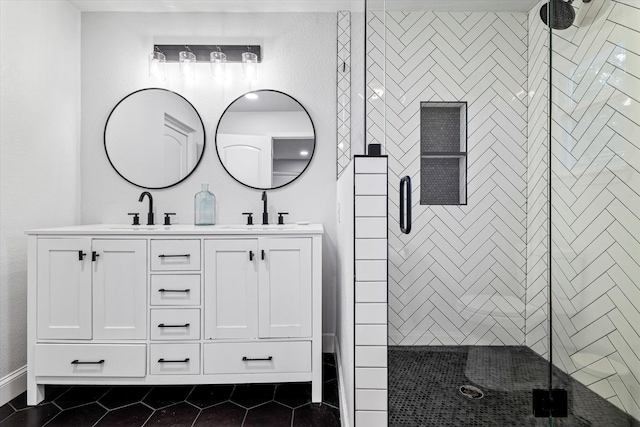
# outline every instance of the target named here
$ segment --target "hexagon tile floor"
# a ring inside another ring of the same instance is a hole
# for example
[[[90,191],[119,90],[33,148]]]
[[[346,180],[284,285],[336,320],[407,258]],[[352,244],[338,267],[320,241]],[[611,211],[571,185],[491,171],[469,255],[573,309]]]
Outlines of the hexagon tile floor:
[[[167,386],[128,386],[124,387],[82,386],[46,386],[46,400],[34,407],[26,407],[26,392],[0,407],[0,427],[116,426],[180,426],[271,427],[340,426],[340,422],[335,360],[333,354],[324,354],[323,374],[324,378],[323,404],[311,404],[311,383],[228,385]]]

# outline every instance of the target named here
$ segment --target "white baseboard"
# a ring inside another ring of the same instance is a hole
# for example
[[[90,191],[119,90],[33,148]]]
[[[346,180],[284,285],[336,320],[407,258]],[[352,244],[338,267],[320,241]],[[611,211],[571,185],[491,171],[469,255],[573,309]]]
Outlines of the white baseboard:
[[[335,334],[331,333],[326,333],[324,334],[323,335],[323,352],[326,353],[335,353],[335,349],[334,344],[336,337],[335,339]]]
[[[339,391],[339,401],[340,411],[341,427],[350,427],[352,424],[349,418],[349,411],[347,410],[346,391],[344,380],[344,374],[342,370],[341,355],[339,345],[337,338],[334,336],[335,357],[336,361],[337,375]]]
[[[0,379],[0,406],[2,406],[17,396],[26,391],[27,373],[27,367],[26,365]]]

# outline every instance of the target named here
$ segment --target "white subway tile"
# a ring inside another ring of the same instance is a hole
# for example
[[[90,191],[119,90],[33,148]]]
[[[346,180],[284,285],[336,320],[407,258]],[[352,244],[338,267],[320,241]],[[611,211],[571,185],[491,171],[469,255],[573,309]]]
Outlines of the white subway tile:
[[[355,397],[356,407],[359,410],[387,411],[388,407],[388,394],[387,390],[356,390]]]
[[[356,380],[355,384],[357,389],[374,389],[387,390],[387,368],[356,368]]]
[[[356,303],[355,314],[355,320],[356,324],[387,324],[387,304],[383,303]]]
[[[379,218],[356,218],[355,223],[355,238],[387,238],[387,217],[381,217]]]
[[[385,281],[387,278],[387,260],[377,260],[373,261],[361,260],[356,260],[355,264],[356,280],[359,281]]]
[[[383,196],[355,196],[355,213],[356,217],[375,217],[373,216],[383,217],[387,217],[387,197]]]
[[[356,290],[356,297],[355,295],[356,302],[380,302],[387,303],[387,282],[356,282],[355,286]]]
[[[362,411],[356,410],[356,426],[373,427],[388,427],[388,415],[386,411]]]
[[[367,260],[387,260],[387,239],[356,239],[355,244],[355,253],[356,259]]]
[[[356,346],[361,345],[372,345],[383,346],[387,344],[387,325],[355,325],[355,342]]]
[[[387,178],[386,174],[355,174],[355,195],[381,195],[386,196],[387,192]]]
[[[357,157],[355,160],[355,173],[358,174],[366,173],[383,174],[387,174],[387,158],[383,157],[374,157],[366,158]]]
[[[387,367],[388,359],[388,351],[387,346],[356,346],[355,351],[355,367]]]

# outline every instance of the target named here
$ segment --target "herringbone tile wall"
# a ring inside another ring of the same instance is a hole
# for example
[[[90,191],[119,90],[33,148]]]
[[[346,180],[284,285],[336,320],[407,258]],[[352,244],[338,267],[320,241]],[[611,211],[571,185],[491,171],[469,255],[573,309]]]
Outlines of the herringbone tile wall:
[[[554,363],[604,397],[636,417],[640,416],[640,138],[640,0],[596,1],[586,4],[577,1],[577,23],[568,30],[556,32],[553,41],[552,198],[552,276]]]
[[[529,15],[519,14],[402,12],[368,14],[368,131],[371,142],[385,142],[389,163],[389,344],[525,344],[548,357],[547,268],[547,172],[548,34],[538,15],[539,5]],[[576,4],[576,25],[554,35],[552,199],[553,245],[554,363],[619,407],[640,419],[640,218],[640,144],[631,136],[640,134],[640,0],[609,0]],[[469,205],[465,207],[419,206],[419,101],[469,101]],[[397,222],[399,177],[409,174],[414,180],[414,231],[408,236],[399,233]]]
[[[369,13],[368,18],[368,123],[369,141],[386,142],[386,151],[389,156],[389,345],[522,345],[525,341],[527,126],[527,15],[523,13],[459,13],[410,11],[406,12]],[[468,101],[468,206],[420,206],[420,101]],[[411,175],[413,183],[413,231],[408,235],[401,234],[398,225],[398,183],[403,175]]]

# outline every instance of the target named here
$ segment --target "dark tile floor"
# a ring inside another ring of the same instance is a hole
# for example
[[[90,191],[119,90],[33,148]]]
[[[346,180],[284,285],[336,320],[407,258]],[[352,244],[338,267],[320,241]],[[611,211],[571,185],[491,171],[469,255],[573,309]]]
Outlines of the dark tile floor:
[[[545,360],[527,347],[409,347],[395,346],[389,348],[389,427],[501,426],[536,427],[549,426],[549,419],[533,418],[531,390],[535,388],[547,389],[548,365]],[[554,387],[569,390],[569,417],[554,419],[554,427],[640,427],[640,423],[561,371],[555,370],[554,375]],[[484,397],[476,400],[463,396],[459,391],[459,387],[467,384],[480,388],[484,393]]]
[[[340,427],[339,405],[335,361],[333,354],[324,354],[323,377],[324,383],[323,404],[311,404],[311,383],[231,385],[149,386],[104,387],[100,386],[46,386],[46,400],[34,407],[26,406],[26,392],[0,407],[0,427],[16,427],[101,426],[114,427],[155,426],[294,427]]]

